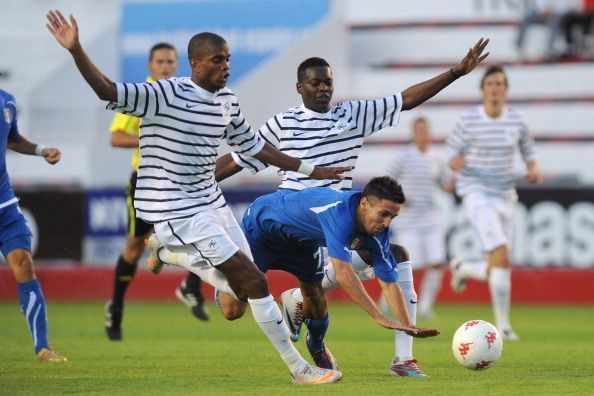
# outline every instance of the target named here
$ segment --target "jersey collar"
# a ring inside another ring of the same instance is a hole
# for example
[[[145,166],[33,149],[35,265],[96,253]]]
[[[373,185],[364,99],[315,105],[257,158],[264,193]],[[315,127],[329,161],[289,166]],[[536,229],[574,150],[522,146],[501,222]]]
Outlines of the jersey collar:
[[[325,113],[321,113],[313,111],[314,110],[309,109],[302,103],[300,106],[300,110],[302,111],[309,116],[322,118],[323,117],[331,117],[332,111],[332,106],[329,111]]]

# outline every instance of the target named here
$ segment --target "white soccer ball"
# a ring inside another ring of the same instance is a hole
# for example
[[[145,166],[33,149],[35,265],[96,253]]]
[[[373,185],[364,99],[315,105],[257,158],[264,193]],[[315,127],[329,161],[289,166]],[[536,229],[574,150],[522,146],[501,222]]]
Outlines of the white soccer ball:
[[[493,366],[501,356],[503,346],[503,342],[501,336],[495,326],[483,320],[472,320],[466,322],[456,330],[452,342],[452,350],[455,357],[458,362],[465,367],[472,370],[484,370]]]

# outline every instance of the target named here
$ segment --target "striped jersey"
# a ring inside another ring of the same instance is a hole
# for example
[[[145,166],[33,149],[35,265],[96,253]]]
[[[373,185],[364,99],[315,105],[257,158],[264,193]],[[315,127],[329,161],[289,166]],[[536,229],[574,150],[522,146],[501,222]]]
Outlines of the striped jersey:
[[[448,174],[446,161],[435,150],[428,148],[425,152],[421,152],[415,145],[411,144],[395,153],[394,157],[390,162],[386,173],[393,177],[402,185],[404,194],[406,198],[406,204],[402,207],[398,216],[394,221],[395,227],[428,227],[440,225],[439,211],[436,194],[447,181]]]
[[[146,83],[117,83],[117,103],[110,103],[107,108],[142,118],[140,133],[140,147],[141,155],[134,203],[138,217],[149,223],[156,223],[169,220],[191,217],[202,211],[226,206],[226,202],[214,177],[214,170],[221,140],[225,139],[232,149],[241,154],[254,155],[260,151],[265,143],[254,131],[242,115],[238,101],[233,92],[226,88],[212,93],[198,86],[188,77]]]
[[[402,94],[398,94],[375,100],[364,100],[343,102],[333,106],[327,113],[318,113],[306,108],[303,104],[276,115],[267,121],[259,130],[260,137],[286,154],[318,166],[355,166],[364,139],[383,128],[397,124],[402,106]],[[285,171],[279,189],[299,190],[310,187],[330,187],[341,190],[351,190],[353,170],[344,174],[344,180],[316,180],[293,171]],[[256,159],[240,153],[233,153],[233,159],[239,165],[255,173],[265,169],[268,165]]]
[[[109,129],[110,133],[118,132],[122,132],[138,137],[140,134],[140,124],[141,118],[130,115],[121,113],[117,113],[112,121],[112,123]],[[140,151],[139,147],[134,148],[134,152],[131,163],[134,171],[138,171],[139,164],[140,160]],[[146,80],[146,82],[155,82],[150,75]]]
[[[485,112],[483,104],[469,109],[462,114],[454,129],[447,139],[447,144],[450,151],[450,158],[459,155],[463,155],[467,164],[458,172],[456,179],[456,190],[459,196],[463,196],[472,192],[482,192],[512,198],[516,198],[514,166],[515,154],[518,148],[523,159],[526,163],[535,159],[534,142],[521,115],[512,108],[506,107],[498,118],[491,118]]]

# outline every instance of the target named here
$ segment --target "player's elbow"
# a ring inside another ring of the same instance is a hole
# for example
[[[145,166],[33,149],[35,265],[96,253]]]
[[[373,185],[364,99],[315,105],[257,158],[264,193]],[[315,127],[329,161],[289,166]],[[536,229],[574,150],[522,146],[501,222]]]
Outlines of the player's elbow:
[[[396,244],[391,244],[390,247],[393,256],[397,263],[400,263],[405,262],[410,260],[410,256],[409,252],[404,246]]]

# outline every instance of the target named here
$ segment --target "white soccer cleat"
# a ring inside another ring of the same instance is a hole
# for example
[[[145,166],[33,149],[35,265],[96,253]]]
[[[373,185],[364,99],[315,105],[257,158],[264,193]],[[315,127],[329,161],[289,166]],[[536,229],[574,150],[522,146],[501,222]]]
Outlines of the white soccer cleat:
[[[449,265],[451,274],[451,278],[450,283],[452,290],[456,292],[456,293],[460,293],[464,291],[466,287],[467,283],[467,278],[460,274],[460,268],[463,262],[459,257],[455,257],[450,260]]]
[[[151,273],[155,274],[159,274],[161,272],[162,268],[165,263],[160,259],[159,254],[160,249],[161,250],[165,248],[155,233],[152,233],[145,241],[146,247],[150,250],[151,254],[147,259],[146,262],[147,267]]]
[[[301,334],[301,329],[304,319],[302,308],[302,302],[297,301],[292,294],[295,289],[289,289],[281,294],[282,310],[282,314],[284,321],[288,327],[290,332],[290,337],[293,342],[299,341]]]
[[[293,383],[300,384],[310,384],[308,385],[333,383],[339,381],[342,377],[341,371],[320,368],[309,364],[307,364],[303,370],[299,374],[295,376],[292,375],[293,379]]]

